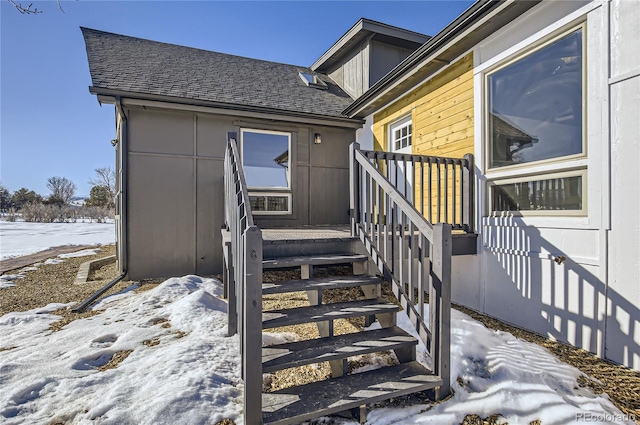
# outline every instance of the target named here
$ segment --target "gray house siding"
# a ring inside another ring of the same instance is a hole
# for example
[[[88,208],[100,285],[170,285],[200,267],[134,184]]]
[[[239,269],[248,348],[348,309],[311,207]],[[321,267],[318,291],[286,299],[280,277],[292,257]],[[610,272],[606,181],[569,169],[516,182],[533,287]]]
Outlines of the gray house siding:
[[[220,273],[222,268],[220,230],[224,223],[223,165],[227,134],[234,131],[239,135],[242,128],[291,132],[292,138],[291,156],[296,159],[292,163],[292,215],[254,216],[256,223],[263,227],[320,224],[348,224],[348,146],[355,138],[355,130],[324,126],[256,119],[156,108],[130,106],[125,108],[128,127],[126,138],[128,195],[127,234],[127,272],[130,279],[171,276],[194,273],[201,275]],[[314,136],[318,132],[322,137],[322,144],[314,144]]]
[[[369,43],[358,46],[341,62],[327,73],[342,89],[355,99],[365,92],[369,87],[369,77],[368,73],[369,63]]]
[[[369,67],[369,75],[368,79],[370,83],[367,89],[378,81],[392,69],[401,62],[413,52],[413,50],[387,44],[373,40],[370,42]]]

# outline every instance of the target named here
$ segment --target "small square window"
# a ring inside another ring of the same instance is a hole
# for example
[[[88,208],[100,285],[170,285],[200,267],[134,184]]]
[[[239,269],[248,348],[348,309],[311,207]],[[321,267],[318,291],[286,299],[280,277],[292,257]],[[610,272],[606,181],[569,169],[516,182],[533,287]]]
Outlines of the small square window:
[[[396,151],[406,148],[410,147],[412,144],[412,125],[411,116],[408,116],[390,125],[390,141],[389,145]]]

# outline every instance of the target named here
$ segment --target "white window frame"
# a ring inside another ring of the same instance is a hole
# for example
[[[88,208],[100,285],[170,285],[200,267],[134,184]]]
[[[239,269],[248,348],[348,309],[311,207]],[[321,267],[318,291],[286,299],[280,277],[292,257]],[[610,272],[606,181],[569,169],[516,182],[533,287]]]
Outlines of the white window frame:
[[[240,131],[240,148],[243,168],[244,166],[244,134],[248,132],[253,133],[269,134],[286,136],[288,141],[289,165],[287,169],[287,187],[271,187],[251,186],[247,184],[248,191],[250,196],[284,197],[288,198],[288,207],[287,211],[252,211],[253,215],[292,215],[292,182],[291,180],[293,164],[292,157],[292,134],[289,132],[268,130],[253,128],[242,128]]]
[[[587,191],[587,168],[582,169],[548,174],[536,174],[496,180],[488,181],[486,195],[487,195],[486,204],[489,211],[489,215],[494,217],[506,215],[519,216],[575,216],[579,217],[587,215],[588,194]],[[582,195],[582,209],[578,210],[528,210],[508,211],[504,210],[496,211],[491,210],[493,191],[494,187],[507,184],[534,181],[539,181],[560,178],[564,177],[581,177]]]
[[[545,36],[512,54],[481,70],[482,92],[482,119],[483,133],[482,147],[484,151],[483,160],[486,180],[485,213],[493,217],[501,215],[518,216],[552,216],[583,217],[588,215],[587,195],[588,191],[587,176],[588,153],[587,112],[588,98],[587,83],[588,79],[587,70],[587,25],[585,20],[577,24],[572,24]],[[577,30],[582,30],[582,152],[575,154],[524,163],[491,168],[491,162],[492,142],[491,137],[489,93],[489,76],[532,54],[541,50]],[[491,211],[491,199],[493,186],[524,181],[541,180],[559,177],[577,176],[582,176],[583,201],[581,210],[496,211]]]
[[[394,152],[410,153],[413,145],[413,136],[412,113],[399,119],[388,125],[388,145],[389,151]],[[410,138],[409,143],[405,146],[401,145],[399,149],[396,149],[395,144],[396,140],[394,137],[394,132],[399,129],[411,126],[411,132],[407,134]],[[406,149],[410,150],[407,152]]]
[[[267,211],[257,210],[252,210],[253,215],[288,215],[292,214],[292,193],[272,192],[249,192],[248,197],[257,196],[264,196],[268,198],[272,197],[281,198],[287,198],[287,207],[288,207],[286,211],[273,211],[265,210]]]

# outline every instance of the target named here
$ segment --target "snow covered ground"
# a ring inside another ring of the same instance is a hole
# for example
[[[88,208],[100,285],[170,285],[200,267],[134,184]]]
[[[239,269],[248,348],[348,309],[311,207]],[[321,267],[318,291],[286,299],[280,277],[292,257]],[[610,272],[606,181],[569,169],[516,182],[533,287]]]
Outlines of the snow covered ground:
[[[219,298],[222,291],[220,281],[194,276],[168,279],[153,290],[137,294],[130,288],[101,302],[93,309],[105,311],[98,315],[74,321],[55,334],[49,331],[49,325],[60,318],[49,313],[63,306],[57,303],[33,311],[5,314],[0,320],[0,423],[15,424],[47,423],[146,424],[213,424],[226,417],[241,425],[243,385],[239,375],[238,337],[226,337],[227,303]],[[588,423],[634,423],[611,404],[606,395],[595,395],[577,385],[579,370],[562,363],[540,346],[519,340],[507,333],[490,330],[468,316],[455,310],[452,314],[452,387],[456,394],[442,404],[376,409],[368,414],[368,423],[374,425],[407,424],[459,424],[468,413],[485,417],[498,413],[508,424],[526,424],[539,419],[543,424]],[[0,255],[2,259],[33,253],[53,246],[114,243],[114,224],[82,223],[50,224],[0,221]],[[131,352],[116,368],[104,368],[115,355]],[[291,338],[291,334],[270,334],[263,339],[272,343]],[[94,254],[93,249],[46,260],[53,262],[72,256]],[[399,325],[412,333],[412,327],[404,315],[399,315]],[[422,348],[417,358],[428,365],[426,354]],[[361,369],[369,369],[382,362],[373,357],[372,365]]]
[[[62,305],[56,305],[21,313],[10,313],[0,318],[0,423],[21,424],[64,422],[70,424],[213,424],[226,417],[241,425],[243,387],[239,372],[238,337],[226,337],[227,303],[219,298],[223,288],[218,280],[187,276],[168,280],[150,291],[139,293],[128,290],[107,298],[93,308],[104,312],[75,321],[53,334],[47,327],[59,318],[49,313]],[[454,310],[452,320],[452,384],[455,394],[450,400],[433,406],[421,405],[398,409],[386,408],[373,410],[368,416],[368,424],[459,424],[466,414],[492,415],[499,414],[510,424],[527,424],[539,418],[544,425],[574,423],[633,423],[611,404],[606,395],[595,395],[577,385],[578,370],[560,362],[543,348],[517,339],[508,333],[491,331],[468,316]],[[116,367],[100,371],[116,353],[132,350],[129,356]],[[400,325],[410,331],[408,320],[401,320]],[[270,340],[279,340],[278,335],[272,335]],[[423,350],[417,357],[424,361]]]
[[[112,220],[107,223],[31,223],[19,221],[15,222],[0,221],[0,260],[31,254],[55,246],[68,245],[108,244],[115,243],[115,226]]]

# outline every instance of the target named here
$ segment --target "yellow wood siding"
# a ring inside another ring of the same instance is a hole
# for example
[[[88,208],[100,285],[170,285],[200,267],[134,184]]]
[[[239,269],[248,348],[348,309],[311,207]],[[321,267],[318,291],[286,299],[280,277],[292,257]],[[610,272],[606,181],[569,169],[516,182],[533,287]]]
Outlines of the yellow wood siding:
[[[422,84],[387,108],[374,115],[374,124],[373,128],[375,149],[390,151],[388,136],[389,125],[411,113],[413,126],[413,135],[412,150],[414,154],[460,158],[469,153],[474,153],[474,116],[473,57],[471,53],[452,64],[444,71]],[[416,170],[415,191],[416,207],[429,218],[429,203],[434,223],[440,221],[435,217],[438,200],[435,196],[437,192],[436,173],[435,167],[432,171],[432,196],[429,202],[427,187],[423,187],[420,181],[420,170]],[[460,191],[458,190],[453,201],[452,179],[446,189],[443,182],[440,187],[442,195],[439,203],[444,204],[444,193],[447,193],[449,206],[447,221],[451,222],[454,205],[459,215],[460,207]],[[424,186],[428,183],[428,168],[424,168]],[[420,200],[424,199],[424,206],[418,205]],[[449,177],[453,171],[449,166]]]

